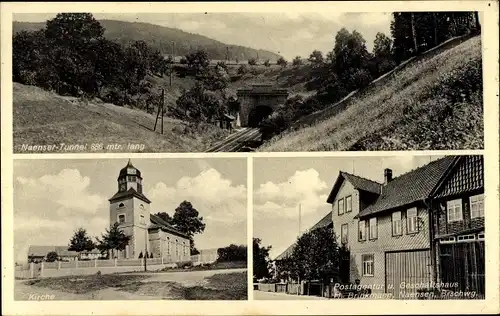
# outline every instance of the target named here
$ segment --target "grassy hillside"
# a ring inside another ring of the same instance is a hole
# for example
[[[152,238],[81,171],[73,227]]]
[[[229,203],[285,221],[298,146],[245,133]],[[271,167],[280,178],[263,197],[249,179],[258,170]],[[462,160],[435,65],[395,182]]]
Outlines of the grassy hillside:
[[[13,137],[15,153],[27,153],[32,151],[22,150],[22,145],[48,145],[64,143],[69,144],[87,144],[86,152],[92,152],[91,145],[103,143],[104,147],[94,152],[199,152],[203,151],[216,141],[224,137],[226,132],[209,125],[205,125],[195,128],[181,121],[165,117],[163,135],[152,130],[155,122],[155,116],[142,111],[117,106],[100,102],[84,102],[74,98],[62,97],[33,86],[27,86],[13,82]],[[128,149],[127,144],[144,144],[144,149]],[[122,144],[122,149],[105,149],[110,144]],[[52,152],[65,152],[62,148]]]
[[[325,111],[314,125],[282,134],[259,148],[260,151],[322,151],[345,150],[413,150],[436,149],[483,149],[483,121],[481,37],[474,37],[452,48],[416,61],[392,74],[383,84],[376,85],[364,92],[349,99],[347,108],[335,116],[333,111]]]
[[[231,59],[239,58],[241,60],[247,60],[251,57],[259,56],[261,60],[269,59],[273,61],[277,60],[280,56],[272,52],[234,45],[228,45],[210,38],[196,34],[185,32],[179,29],[165,27],[148,23],[119,21],[113,20],[98,20],[105,29],[104,36],[110,40],[116,41],[122,44],[128,44],[139,40],[143,40],[154,48],[158,49],[165,54],[171,54],[172,48],[172,41],[175,41],[175,54],[178,56],[184,55],[198,48],[204,48],[207,52],[210,59],[214,59],[225,60],[227,47],[229,47],[229,52]],[[45,22],[35,23],[13,21],[13,34],[22,30],[34,31],[45,27]]]

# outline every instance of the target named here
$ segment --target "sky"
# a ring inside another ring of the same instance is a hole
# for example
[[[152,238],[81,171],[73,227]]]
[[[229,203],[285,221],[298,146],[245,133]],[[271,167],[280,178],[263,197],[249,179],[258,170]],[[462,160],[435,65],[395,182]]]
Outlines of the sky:
[[[92,13],[98,19],[109,19],[133,22],[145,22],[180,29],[187,32],[203,35],[224,43],[268,50],[279,54],[290,60],[297,56],[307,57],[316,48],[325,54],[333,49],[335,35],[343,26],[350,31],[356,30],[362,34],[365,39],[368,50],[372,50],[375,37],[378,31],[390,36],[390,28],[391,14],[378,12],[363,13],[355,12],[310,12],[300,13],[296,12],[280,13],[225,13],[221,12],[211,13],[118,13]],[[39,14],[14,14],[14,21],[43,22],[54,17],[55,13]]]
[[[117,180],[119,171],[127,164],[128,159],[39,159],[35,160],[14,160],[14,240],[16,261],[25,261],[29,245],[67,245],[75,230],[83,226],[91,236],[100,236],[109,225],[109,198],[118,191]],[[175,208],[184,200],[190,201],[204,219],[206,228],[203,234],[195,235],[195,244],[198,249],[207,249],[227,246],[232,243],[239,244],[247,244],[247,190],[246,159],[238,158],[177,159],[173,158],[159,159],[132,159],[132,164],[142,172],[144,193],[151,201],[151,213],[167,212],[173,215]]]
[[[295,241],[299,234],[299,204],[301,209],[300,231],[304,232],[330,212],[331,206],[326,201],[340,170],[383,183],[385,167],[393,170],[393,178],[444,156],[405,156],[379,157],[329,157],[285,158],[254,158],[253,193],[253,237],[261,238],[263,246],[272,246],[269,256],[273,259],[282,252]]]

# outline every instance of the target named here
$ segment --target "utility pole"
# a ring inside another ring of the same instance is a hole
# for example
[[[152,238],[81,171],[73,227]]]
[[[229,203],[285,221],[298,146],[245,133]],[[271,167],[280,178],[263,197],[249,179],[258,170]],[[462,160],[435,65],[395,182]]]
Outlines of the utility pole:
[[[158,107],[158,111],[157,116],[155,122],[154,129],[152,130],[156,131],[157,124],[159,119],[161,120],[161,134],[163,134],[164,109],[165,97],[165,89],[162,89],[161,101],[159,106]]]
[[[144,260],[144,271],[147,271],[147,259],[148,255],[147,242],[148,244],[147,236],[148,234],[147,233],[148,231],[146,226],[145,229],[145,255],[143,256]]]
[[[301,233],[301,204],[299,204],[299,235],[298,233],[299,237],[300,239]]]
[[[172,86],[173,71],[173,67],[175,55],[174,56],[175,52],[174,54],[175,48],[175,43],[176,42],[172,41],[172,51],[171,56],[172,56],[171,60],[170,71],[170,86]]]

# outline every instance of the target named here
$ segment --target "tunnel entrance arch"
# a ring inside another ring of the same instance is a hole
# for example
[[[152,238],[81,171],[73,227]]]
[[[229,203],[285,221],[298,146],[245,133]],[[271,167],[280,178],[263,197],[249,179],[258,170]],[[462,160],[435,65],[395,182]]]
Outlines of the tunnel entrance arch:
[[[245,127],[257,127],[262,120],[267,117],[279,108],[281,104],[284,104],[287,99],[288,95],[287,89],[277,88],[267,84],[253,84],[250,88],[238,89],[237,94],[240,105],[239,113],[240,119],[240,126]]]
[[[260,123],[266,118],[272,114],[273,110],[270,106],[260,105],[262,106],[257,106],[250,110],[248,117],[248,127],[254,128],[259,126]]]

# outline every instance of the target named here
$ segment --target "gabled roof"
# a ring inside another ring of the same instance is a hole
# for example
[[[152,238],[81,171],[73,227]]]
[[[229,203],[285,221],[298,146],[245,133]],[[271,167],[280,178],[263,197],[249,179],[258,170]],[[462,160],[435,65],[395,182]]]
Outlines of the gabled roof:
[[[151,224],[148,228],[149,229],[161,229],[165,231],[179,236],[185,238],[189,239],[189,237],[185,234],[176,229],[171,225],[158,216],[153,214],[150,214],[150,218]]]
[[[70,251],[68,250],[68,246],[54,246],[34,245],[30,245],[28,252],[28,256],[40,257],[44,257],[50,252],[56,252],[59,256],[66,257],[74,257],[78,256],[78,252],[74,251]]]
[[[382,184],[374,181],[341,171],[340,171],[335,183],[328,197],[327,202],[331,204],[335,199],[336,195],[337,195],[344,180],[349,181],[354,187],[356,189],[376,194],[380,194]]]
[[[481,155],[470,155],[466,156],[460,156],[457,161],[447,174],[447,175],[438,185],[431,194],[433,198],[444,198],[461,194],[467,192],[477,191],[483,189],[484,191],[484,157]]]
[[[109,199],[110,202],[118,200],[132,196],[136,197],[147,203],[151,203],[151,202],[144,194],[137,192],[134,188],[130,188],[129,190],[121,192],[118,192]]]
[[[356,217],[360,218],[373,215],[384,211],[408,205],[428,198],[433,190],[444,176],[451,166],[459,159],[455,156],[448,156],[443,158],[433,161],[426,165],[395,178],[382,187],[382,192],[375,202],[360,212]]]
[[[315,230],[316,229],[326,227],[333,225],[332,216],[332,212],[330,212],[327,214],[320,220],[308,230],[306,232]],[[294,242],[293,244],[288,247],[288,248],[275,258],[275,260],[281,260],[291,255],[291,253],[292,253],[296,243]]]

